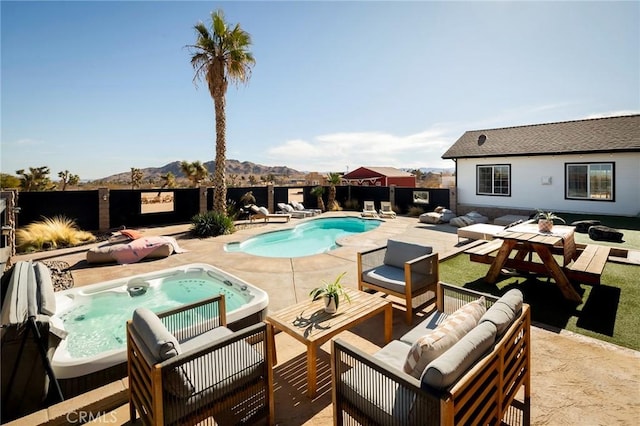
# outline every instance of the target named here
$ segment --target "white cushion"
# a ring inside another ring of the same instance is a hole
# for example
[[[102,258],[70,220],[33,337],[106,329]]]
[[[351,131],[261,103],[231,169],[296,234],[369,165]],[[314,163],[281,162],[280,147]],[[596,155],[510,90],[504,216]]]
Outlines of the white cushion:
[[[466,334],[478,325],[479,320],[486,311],[485,300],[484,296],[466,304],[451,314],[439,325],[431,332],[416,340],[413,344],[406,358],[404,366],[404,371],[414,377],[419,379],[427,365],[441,355],[455,344]]]
[[[269,215],[269,211],[265,208],[267,207],[259,207],[258,211],[264,215]]]

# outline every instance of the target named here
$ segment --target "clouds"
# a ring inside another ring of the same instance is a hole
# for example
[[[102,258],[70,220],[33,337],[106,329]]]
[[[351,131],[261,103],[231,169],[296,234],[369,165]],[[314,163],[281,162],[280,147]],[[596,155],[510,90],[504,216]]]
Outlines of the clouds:
[[[454,135],[448,129],[435,127],[418,133],[406,135],[398,135],[379,131],[361,132],[343,132],[319,135],[309,140],[300,139],[288,140],[267,150],[268,161],[308,171],[343,171],[347,168],[352,169],[362,166],[389,166],[405,168],[452,166],[451,162],[443,161],[440,157],[461,133]]]

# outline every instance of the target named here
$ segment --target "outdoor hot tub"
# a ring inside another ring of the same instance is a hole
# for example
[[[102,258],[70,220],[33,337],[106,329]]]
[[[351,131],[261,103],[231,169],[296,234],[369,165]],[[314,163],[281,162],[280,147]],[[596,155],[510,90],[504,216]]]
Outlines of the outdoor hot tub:
[[[144,306],[155,312],[167,310],[209,298],[224,293],[228,327],[237,330],[265,319],[268,303],[268,296],[266,292],[238,278],[210,265],[204,264],[190,264],[183,266],[56,292],[56,313],[51,320],[54,325],[65,330],[68,334],[54,353],[52,367],[65,392],[65,397],[85,391],[93,386],[88,382],[97,381],[102,384],[126,375],[126,321],[130,319],[135,308]]]

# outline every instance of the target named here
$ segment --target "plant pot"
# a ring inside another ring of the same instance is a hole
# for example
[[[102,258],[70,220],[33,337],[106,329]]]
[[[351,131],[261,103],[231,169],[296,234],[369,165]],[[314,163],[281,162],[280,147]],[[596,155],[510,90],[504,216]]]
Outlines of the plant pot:
[[[326,294],[323,298],[325,303],[325,312],[330,313],[332,314],[337,312],[337,308],[334,297],[326,296]]]
[[[550,233],[553,227],[553,220],[541,219],[538,222],[538,226],[539,232],[546,233]]]

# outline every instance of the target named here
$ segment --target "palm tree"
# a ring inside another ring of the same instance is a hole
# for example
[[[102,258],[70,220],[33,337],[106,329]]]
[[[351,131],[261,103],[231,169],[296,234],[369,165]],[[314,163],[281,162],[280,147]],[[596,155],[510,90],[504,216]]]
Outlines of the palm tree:
[[[341,174],[334,172],[328,174],[328,182],[330,186],[329,191],[327,206],[328,210],[331,211],[338,210],[338,206],[335,199],[336,197],[336,185],[339,185],[341,182]]]
[[[226,152],[226,127],[225,96],[229,82],[236,83],[247,83],[251,74],[251,69],[255,62],[253,54],[248,50],[251,44],[250,34],[245,31],[237,24],[232,27],[225,21],[223,12],[219,10],[211,13],[211,31],[204,23],[200,22],[194,26],[197,36],[195,45],[188,46],[193,50],[191,64],[195,71],[194,81],[200,80],[206,82],[214,104],[215,114],[216,142],[215,168],[213,181],[214,191],[214,198],[213,209],[220,213],[226,214],[226,185],[225,174]]]
[[[325,211],[325,207],[324,202],[322,197],[324,193],[324,189],[325,190],[323,186],[316,186],[310,191],[311,195],[316,196],[317,200],[317,205],[320,210],[324,212]]]

